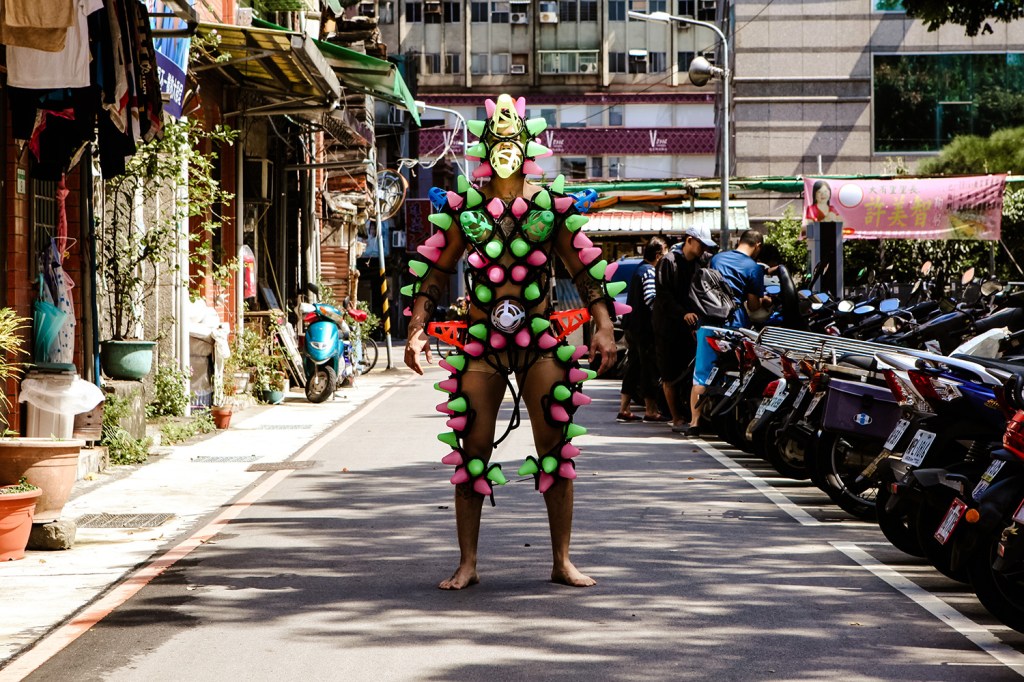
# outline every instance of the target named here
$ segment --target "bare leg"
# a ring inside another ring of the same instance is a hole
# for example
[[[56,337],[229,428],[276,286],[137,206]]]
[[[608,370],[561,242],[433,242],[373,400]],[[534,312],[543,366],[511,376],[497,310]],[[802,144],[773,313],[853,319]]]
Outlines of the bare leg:
[[[668,405],[672,421],[673,426],[681,425],[683,421],[679,404],[679,400],[675,384],[671,384],[667,382],[663,382],[662,386],[666,401]]]
[[[465,458],[481,458],[486,464],[490,459],[497,415],[506,386],[504,378],[495,372],[468,371],[463,373],[461,387],[468,400],[470,408],[477,412],[472,425],[462,441]],[[456,528],[460,553],[459,566],[450,578],[442,581],[437,587],[447,590],[458,590],[480,582],[477,570],[477,552],[483,497],[467,484],[456,485],[455,496]]]
[[[632,414],[630,407],[631,397],[626,393],[620,393],[620,406],[619,413],[628,416]]]
[[[699,427],[701,414],[699,407],[700,398],[707,391],[705,386],[695,384],[692,389],[691,394],[691,419],[690,424],[694,427]]]
[[[571,480],[559,479],[544,495],[550,529],[553,559],[551,581],[563,584],[582,587],[594,585],[596,581],[579,571],[571,562],[569,556],[573,510],[573,484]],[[549,393],[556,382],[564,380],[565,370],[555,360],[543,360],[534,365],[528,373],[522,386],[523,400],[528,410],[534,436],[537,454],[545,454],[562,441],[562,429],[550,426],[546,421],[540,399]]]

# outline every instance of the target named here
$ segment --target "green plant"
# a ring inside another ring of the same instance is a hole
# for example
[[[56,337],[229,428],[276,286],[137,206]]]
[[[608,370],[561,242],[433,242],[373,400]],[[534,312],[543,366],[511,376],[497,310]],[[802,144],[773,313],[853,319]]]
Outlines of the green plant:
[[[39,487],[32,484],[28,483],[26,478],[22,477],[17,485],[0,486],[0,495],[7,494],[15,494],[34,491],[39,489]]]
[[[366,338],[380,327],[381,321],[379,317],[370,310],[368,303],[361,301],[356,301],[355,308],[368,314],[364,322],[357,322],[347,310],[343,311],[345,321],[349,326],[354,337],[359,340]]]
[[[184,415],[189,403],[189,395],[187,388],[189,377],[189,373],[172,365],[164,365],[159,367],[154,378],[154,398],[146,407],[147,418],[154,418],[164,416],[179,417]]]
[[[0,405],[6,414],[12,406],[6,394],[6,386],[9,380],[18,376],[23,365],[14,359],[24,353],[23,347],[24,339],[22,333],[27,327],[29,320],[18,316],[12,308],[0,308]],[[6,431],[8,424],[5,416],[3,422]]]
[[[197,435],[209,433],[215,430],[212,416],[205,411],[195,413],[191,418],[168,421],[161,428],[161,444],[172,445],[186,441]]]
[[[765,222],[767,232],[764,239],[765,243],[774,245],[779,250],[781,262],[795,279],[809,270],[809,259],[807,243],[801,236],[802,226],[801,221],[796,215],[792,207],[787,207],[781,220]]]
[[[108,394],[105,400],[103,418],[101,444],[107,447],[110,462],[115,465],[136,464],[146,462],[151,441],[149,438],[137,439],[121,426],[121,421],[131,414],[131,401],[126,397]]]

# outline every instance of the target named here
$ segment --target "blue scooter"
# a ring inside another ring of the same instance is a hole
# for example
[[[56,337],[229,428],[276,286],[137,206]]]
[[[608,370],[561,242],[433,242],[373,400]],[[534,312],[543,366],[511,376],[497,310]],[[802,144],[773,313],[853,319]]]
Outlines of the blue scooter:
[[[349,328],[340,310],[332,306],[320,303],[301,303],[300,308],[306,327],[303,355],[304,372],[306,377],[305,393],[308,400],[313,403],[323,402],[332,396],[340,383],[353,378],[355,373],[353,365],[350,360]]]

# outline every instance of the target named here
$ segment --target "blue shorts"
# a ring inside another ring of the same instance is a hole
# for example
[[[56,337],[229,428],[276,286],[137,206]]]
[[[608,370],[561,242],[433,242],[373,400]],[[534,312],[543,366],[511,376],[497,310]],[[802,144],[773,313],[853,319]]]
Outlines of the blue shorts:
[[[717,354],[707,342],[708,337],[712,334],[708,328],[699,328],[696,333],[696,350],[694,371],[693,378],[693,385],[707,386],[713,368],[717,359]]]

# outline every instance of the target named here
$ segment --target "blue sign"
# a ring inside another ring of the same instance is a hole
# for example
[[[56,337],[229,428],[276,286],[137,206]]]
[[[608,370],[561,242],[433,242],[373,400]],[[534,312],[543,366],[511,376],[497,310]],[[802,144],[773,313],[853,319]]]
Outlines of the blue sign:
[[[157,68],[161,91],[167,100],[163,110],[174,118],[181,118],[191,38],[155,37],[153,41],[157,55]],[[169,30],[178,30],[186,27],[185,21],[173,16],[152,16],[151,21],[152,29]],[[147,4],[151,14],[171,14],[172,10],[160,0],[148,0]]]

